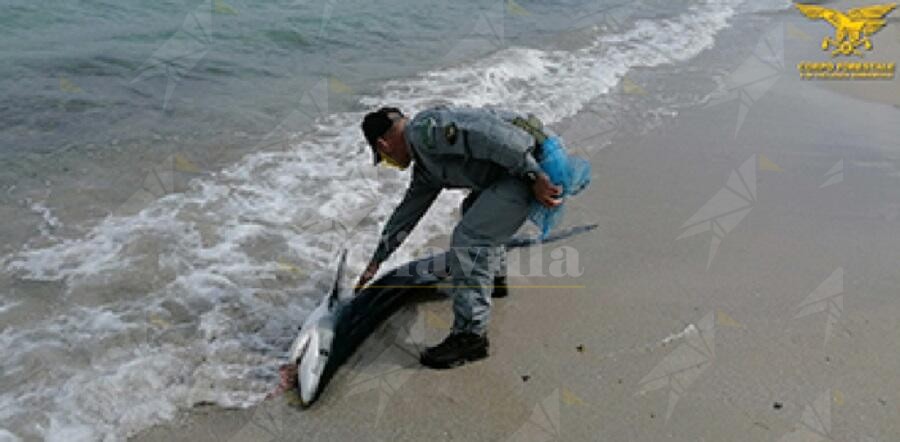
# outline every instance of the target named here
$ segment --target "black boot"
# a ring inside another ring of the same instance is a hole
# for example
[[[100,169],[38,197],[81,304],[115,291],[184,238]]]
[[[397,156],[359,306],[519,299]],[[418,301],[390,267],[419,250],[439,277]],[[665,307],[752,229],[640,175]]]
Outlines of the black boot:
[[[493,290],[491,294],[491,298],[505,298],[508,294],[508,289],[507,278],[504,276],[496,276],[493,281]]]
[[[437,369],[444,369],[456,367],[465,364],[466,362],[479,360],[488,356],[488,350],[489,344],[486,336],[480,336],[474,333],[462,332],[460,333],[452,333],[439,344],[437,346],[431,347],[422,352],[420,356],[420,362],[426,366]]]

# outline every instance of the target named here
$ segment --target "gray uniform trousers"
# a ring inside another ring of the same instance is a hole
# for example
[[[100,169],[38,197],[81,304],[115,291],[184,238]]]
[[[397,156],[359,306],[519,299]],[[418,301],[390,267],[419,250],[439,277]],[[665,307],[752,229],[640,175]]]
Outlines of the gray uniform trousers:
[[[410,232],[444,188],[466,188],[479,190],[465,199],[463,218],[453,231],[448,258],[452,282],[450,293],[453,300],[455,318],[452,332],[470,332],[482,334],[486,331],[490,310],[494,276],[504,267],[505,251],[502,247],[526,220],[532,199],[530,186],[522,177],[530,172],[541,173],[541,167],[532,152],[537,141],[535,136],[512,123],[520,114],[498,109],[438,106],[420,112],[404,127],[404,138],[414,159],[414,167],[411,182],[406,194],[384,227],[381,239],[373,257],[374,262],[383,263],[402,241],[404,234]]]
[[[491,296],[494,276],[505,275],[506,259],[505,245],[526,220],[531,200],[531,192],[526,182],[521,179],[505,175],[480,192],[472,191],[462,204],[463,217],[453,231],[449,261],[452,283],[451,293],[453,304],[454,317],[453,332],[469,332],[477,334],[485,334],[489,319],[491,306]]]

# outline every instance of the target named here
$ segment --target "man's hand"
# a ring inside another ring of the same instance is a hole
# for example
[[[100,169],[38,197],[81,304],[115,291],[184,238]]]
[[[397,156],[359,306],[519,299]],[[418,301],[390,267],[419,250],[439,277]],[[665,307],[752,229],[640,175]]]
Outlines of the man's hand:
[[[532,190],[537,200],[546,207],[551,208],[559,206],[563,201],[557,197],[562,193],[562,188],[553,184],[547,175],[541,172],[537,177],[532,186]]]
[[[355,293],[358,293],[365,285],[368,281],[372,279],[377,272],[381,264],[375,262],[371,262],[363,273],[360,277],[354,290]]]

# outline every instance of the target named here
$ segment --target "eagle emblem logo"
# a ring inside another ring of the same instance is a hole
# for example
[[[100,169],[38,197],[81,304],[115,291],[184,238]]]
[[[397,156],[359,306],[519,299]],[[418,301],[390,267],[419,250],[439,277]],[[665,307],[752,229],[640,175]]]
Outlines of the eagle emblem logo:
[[[832,57],[839,55],[849,56],[853,55],[864,56],[858,48],[863,47],[870,52],[873,46],[870,37],[884,27],[887,22],[884,17],[897,7],[897,3],[892,3],[851,9],[844,13],[840,11],[819,6],[799,4],[795,5],[805,16],[813,20],[822,19],[830,23],[835,29],[834,37],[825,37],[822,41],[822,50],[828,50],[834,48],[831,53]]]

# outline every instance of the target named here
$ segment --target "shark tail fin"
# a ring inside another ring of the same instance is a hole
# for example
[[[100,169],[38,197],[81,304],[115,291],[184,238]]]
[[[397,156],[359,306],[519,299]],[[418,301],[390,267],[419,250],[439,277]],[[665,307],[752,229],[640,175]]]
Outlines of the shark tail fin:
[[[345,272],[347,251],[346,248],[341,251],[334,283],[332,291],[329,297],[329,308],[333,307],[339,300],[340,295],[343,290],[342,281]]]

